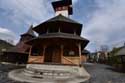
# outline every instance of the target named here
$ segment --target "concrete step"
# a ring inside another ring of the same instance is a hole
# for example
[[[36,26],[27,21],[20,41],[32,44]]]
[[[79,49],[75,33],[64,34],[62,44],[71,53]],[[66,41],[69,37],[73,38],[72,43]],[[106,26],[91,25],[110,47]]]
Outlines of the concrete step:
[[[54,71],[59,72],[64,72],[75,73],[79,71],[79,66],[70,66],[56,65],[51,65],[41,64],[43,65],[39,64],[28,64],[26,68],[32,71],[36,71],[34,70],[41,71],[49,71],[56,72]]]
[[[84,67],[74,66],[69,66],[55,65],[51,65],[37,64],[33,65],[35,64],[29,64],[31,65],[27,65],[27,67],[23,69],[19,69],[15,70],[12,71],[8,74],[10,78],[18,81],[28,82],[35,83],[60,83],[62,81],[65,83],[77,83],[84,82],[90,78],[90,75],[85,71]]]
[[[71,73],[66,71],[56,70],[48,70],[50,69],[44,70],[38,70],[34,69],[36,70],[29,68],[31,69],[25,69],[23,73],[28,76],[39,78],[41,77],[44,78],[64,78],[62,79],[66,78],[64,79],[69,78],[71,78],[72,75],[72,77],[75,76]]]

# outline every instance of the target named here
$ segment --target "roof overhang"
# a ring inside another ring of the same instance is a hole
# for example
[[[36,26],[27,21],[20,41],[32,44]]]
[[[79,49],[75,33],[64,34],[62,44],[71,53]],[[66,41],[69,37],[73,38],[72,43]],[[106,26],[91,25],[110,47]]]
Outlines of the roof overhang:
[[[26,43],[30,45],[33,45],[38,43],[39,41],[41,43],[45,41],[45,42],[48,41],[49,43],[50,39],[52,41],[53,40],[57,40],[57,39],[61,41],[64,40],[64,41],[68,41],[81,42],[82,48],[84,48],[89,42],[90,41],[82,37],[75,35],[67,34],[63,33],[59,33],[55,34],[51,33],[51,34],[42,35],[37,38],[35,38],[27,42]]]
[[[61,28],[67,30],[76,30],[76,32],[79,36],[81,34],[82,28],[82,24],[72,23],[61,21],[54,21],[52,22],[45,22],[33,28],[33,31],[34,29],[37,33],[41,33],[42,31],[46,31],[48,27],[49,28],[53,28],[53,29],[56,28],[60,27]],[[50,26],[51,26],[52,27],[50,27]]]

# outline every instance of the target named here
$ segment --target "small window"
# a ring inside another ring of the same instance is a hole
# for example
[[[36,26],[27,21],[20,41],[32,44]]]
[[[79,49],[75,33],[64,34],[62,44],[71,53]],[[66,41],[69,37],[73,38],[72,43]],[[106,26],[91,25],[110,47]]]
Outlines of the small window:
[[[62,10],[62,7],[58,7],[58,11]]]
[[[74,51],[69,51],[69,55],[71,56],[76,54],[75,53]]]
[[[49,28],[49,31],[47,32],[52,33],[58,32],[58,28]]]
[[[41,49],[33,48],[32,47],[32,51],[31,55],[34,56],[39,56],[41,51],[39,50]]]
[[[65,6],[61,8],[64,10],[66,10],[68,8]]]

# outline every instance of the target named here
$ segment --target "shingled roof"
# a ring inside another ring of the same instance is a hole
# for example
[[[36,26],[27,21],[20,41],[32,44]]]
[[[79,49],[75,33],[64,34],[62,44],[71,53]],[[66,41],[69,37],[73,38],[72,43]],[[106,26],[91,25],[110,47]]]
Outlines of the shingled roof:
[[[25,52],[19,48],[15,47],[11,47],[13,48],[7,50],[7,51],[4,52],[7,53],[17,53],[24,54],[28,54],[28,52]]]
[[[38,40],[42,40],[40,41],[47,39],[56,39],[54,38],[58,39],[62,39],[73,40],[82,42],[82,47],[85,47],[89,42],[90,41],[86,39],[77,35],[70,34],[66,33],[60,33],[62,32],[58,33],[50,33],[42,35],[38,36],[40,37],[34,38],[32,39],[27,42],[26,43],[30,45],[37,43]]]
[[[74,20],[71,19],[64,16],[60,14],[59,15],[50,19],[45,22],[44,23],[57,21],[66,22],[72,23],[80,25],[83,25],[79,23]]]
[[[69,29],[68,28],[75,30],[74,29],[77,31],[78,31],[79,34],[81,34],[82,24],[79,23],[75,21],[60,14],[60,15],[54,17],[44,22],[33,28],[33,30],[34,30],[39,33],[41,33],[41,31],[45,30],[43,29],[51,28],[60,27],[61,29],[61,27]]]
[[[65,38],[79,40],[83,40],[88,41],[88,40],[84,38],[77,35],[70,34],[66,33],[60,33],[62,32],[58,33],[50,33],[41,35],[37,38]]]
[[[120,55],[125,56],[125,46],[123,46],[116,54],[118,56],[122,56]]]
[[[16,53],[20,54],[18,53],[23,54],[27,54],[25,51],[30,47],[24,43],[26,42],[23,40],[24,41],[20,40],[17,44],[16,46],[11,48],[4,52],[9,53]],[[26,33],[25,33],[20,36],[27,36],[28,35],[33,37],[31,38],[35,38],[36,37],[32,29],[33,27],[33,25],[31,25],[29,29]]]
[[[18,42],[16,46],[11,48],[4,52],[11,53],[25,53],[26,55],[26,51],[31,47],[28,45],[27,45],[23,42],[19,41],[19,44]]]
[[[88,50],[84,49],[82,50],[82,54],[90,54],[90,52]]]

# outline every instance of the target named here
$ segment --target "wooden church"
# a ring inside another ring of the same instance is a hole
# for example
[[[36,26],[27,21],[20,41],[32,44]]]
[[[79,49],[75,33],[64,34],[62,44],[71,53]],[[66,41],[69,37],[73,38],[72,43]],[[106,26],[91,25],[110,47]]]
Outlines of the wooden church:
[[[22,34],[19,42],[16,46],[5,52],[4,51],[4,55],[2,55],[2,61],[7,62],[18,63],[22,63],[27,64],[25,63],[32,64],[54,64],[64,64],[75,65],[79,65],[83,62],[85,62],[85,57],[83,51],[86,46],[89,42],[90,41],[80,36],[81,34],[82,26],[83,25],[71,19],[70,16],[71,15],[73,14],[72,1],[73,0],[61,0],[59,1],[52,2],[52,5],[54,9],[55,13],[55,17],[52,18],[34,27],[32,25],[26,33]],[[37,36],[34,34],[34,30],[37,34],[38,32],[38,36]]]
[[[52,2],[52,5],[54,9],[55,13],[55,17],[52,18],[34,27],[33,30],[38,33],[38,37],[36,37],[32,39],[27,42],[26,42],[29,46],[30,44],[30,49],[29,53],[28,62],[30,64],[62,64],[67,65],[65,64],[72,65],[80,65],[82,61],[82,52],[88,43],[90,41],[80,36],[81,34],[82,26],[83,25],[69,18],[73,13],[72,2],[72,0],[60,0],[62,1],[58,1]]]
[[[27,47],[29,48],[24,50],[22,46],[21,48],[25,53],[28,52],[26,68],[22,69],[15,70],[11,72],[8,74],[10,78],[19,81],[24,82],[41,83],[39,82],[46,83],[51,83],[49,82],[56,83],[62,82],[71,83],[82,83],[86,81],[90,78],[90,75],[87,73],[82,64],[84,58],[82,54],[86,54],[86,52],[83,52],[84,49],[89,42],[90,41],[80,36],[81,34],[82,26],[83,25],[69,18],[69,16],[73,14],[72,1],[73,0],[60,0],[58,1],[52,2],[52,5],[54,9],[55,13],[55,17],[52,18],[32,28],[28,33],[21,35],[23,39],[24,48],[26,48],[25,45],[29,46]],[[38,32],[38,36],[35,37],[30,35],[29,34],[31,30],[34,30],[37,34]],[[20,50],[19,56],[23,56],[22,52]],[[24,40],[24,39],[26,39],[25,43]],[[19,58],[22,59],[24,58]],[[33,80],[28,80],[31,79]]]

